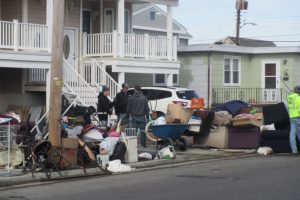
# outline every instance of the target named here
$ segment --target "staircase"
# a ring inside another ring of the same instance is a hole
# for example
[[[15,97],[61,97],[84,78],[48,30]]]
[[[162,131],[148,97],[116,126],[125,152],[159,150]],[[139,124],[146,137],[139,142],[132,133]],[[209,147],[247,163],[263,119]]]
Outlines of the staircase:
[[[93,60],[91,61],[81,63],[81,68],[80,66],[81,71],[81,75],[90,85],[93,88],[97,91],[100,92],[102,88],[102,86],[106,86],[109,87],[110,91],[110,96],[111,100],[115,98],[116,94],[120,91],[121,87],[111,76],[111,75],[106,72],[102,62],[98,62]]]
[[[78,103],[84,106],[96,106],[98,102],[98,95],[101,89],[104,84],[110,88],[111,97],[110,95],[111,101],[115,97],[120,88],[119,84],[107,73],[100,62],[93,61],[81,63],[80,69],[80,73],[69,63],[64,59],[63,71],[64,75],[64,84],[63,91],[71,93],[77,96]]]

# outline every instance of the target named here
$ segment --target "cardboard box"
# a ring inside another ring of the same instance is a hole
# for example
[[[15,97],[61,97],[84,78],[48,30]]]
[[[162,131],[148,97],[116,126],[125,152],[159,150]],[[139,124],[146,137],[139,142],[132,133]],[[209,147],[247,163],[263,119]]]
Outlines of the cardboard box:
[[[234,118],[233,120],[232,118],[232,123],[233,127],[261,127],[263,124],[261,122],[254,119],[244,118]]]
[[[256,119],[261,120],[263,120],[263,113],[255,113],[254,115]]]
[[[74,138],[62,138],[61,145],[62,143],[62,158],[61,165],[65,168],[71,167],[75,167],[77,163],[77,155],[78,143],[78,139]]]
[[[165,118],[166,116],[166,121],[168,124],[173,123],[181,123],[185,124],[189,122],[188,121],[190,117],[190,113],[185,110],[181,105],[177,104],[169,104],[168,107],[167,112]]]

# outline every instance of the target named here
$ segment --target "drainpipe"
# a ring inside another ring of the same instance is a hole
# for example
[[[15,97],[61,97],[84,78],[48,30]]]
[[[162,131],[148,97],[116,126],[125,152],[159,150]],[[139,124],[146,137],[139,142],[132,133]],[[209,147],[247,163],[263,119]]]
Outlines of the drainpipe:
[[[212,96],[211,80],[211,52],[209,52],[208,55],[208,95],[207,93],[208,97],[208,106],[210,109],[212,101],[211,95]]]

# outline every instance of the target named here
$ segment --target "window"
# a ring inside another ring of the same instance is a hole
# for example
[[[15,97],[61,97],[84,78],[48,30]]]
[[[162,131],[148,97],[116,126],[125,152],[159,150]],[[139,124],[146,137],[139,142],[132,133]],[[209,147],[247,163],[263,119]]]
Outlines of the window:
[[[179,83],[179,79],[178,74],[173,74],[173,85],[178,85]]]
[[[91,33],[91,11],[89,10],[84,10],[83,13],[82,24],[83,24],[82,28],[83,32],[85,32],[89,34]]]
[[[130,31],[130,27],[129,22],[130,24],[129,10],[125,10],[125,14],[124,25],[124,31],[125,33],[129,33]]]
[[[154,85],[159,86],[164,86],[166,85],[167,75],[165,74],[154,74]],[[173,74],[173,85],[178,85],[179,83],[179,79],[178,74]]]
[[[239,85],[240,83],[240,57],[235,57],[225,56],[224,61],[224,85]]]
[[[155,74],[154,77],[154,85],[165,85],[166,83],[166,79],[165,74]]]
[[[191,100],[193,98],[199,98],[198,94],[193,90],[183,90],[185,91],[180,91],[176,92],[176,93],[178,97],[178,98],[187,100]]]
[[[155,20],[156,18],[156,12],[155,11],[151,11],[150,14],[150,18],[151,20]]]

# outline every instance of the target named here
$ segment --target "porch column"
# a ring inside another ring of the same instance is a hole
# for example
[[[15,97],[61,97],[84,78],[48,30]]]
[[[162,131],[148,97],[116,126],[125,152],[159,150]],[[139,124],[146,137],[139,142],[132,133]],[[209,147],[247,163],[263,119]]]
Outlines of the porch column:
[[[123,72],[119,72],[118,75],[118,82],[119,84],[123,84],[125,81],[125,73]]]
[[[119,57],[124,57],[124,29],[125,9],[125,0],[118,0],[118,13],[117,11],[118,27],[117,29],[118,33],[118,51]]]
[[[169,5],[167,7],[167,52],[168,60],[172,60],[172,53],[173,49],[172,51],[173,39],[173,7]]]
[[[28,23],[28,0],[22,0],[22,22],[24,23]]]
[[[53,18],[53,0],[47,0],[46,9],[46,14],[47,12],[46,19],[46,23],[48,27],[48,52],[51,53],[52,49],[52,34]]]
[[[46,110],[47,112],[50,108],[50,83],[51,75],[51,71],[52,70],[48,69],[46,71]]]
[[[166,86],[168,87],[172,87],[173,85],[173,74],[166,74]]]

